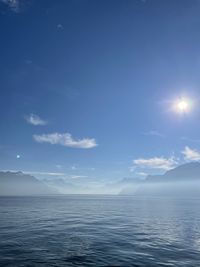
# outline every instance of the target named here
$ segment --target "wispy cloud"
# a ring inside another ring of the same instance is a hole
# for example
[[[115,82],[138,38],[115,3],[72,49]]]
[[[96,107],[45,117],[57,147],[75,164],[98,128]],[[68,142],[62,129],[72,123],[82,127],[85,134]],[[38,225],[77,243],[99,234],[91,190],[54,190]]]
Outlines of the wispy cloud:
[[[63,30],[64,28],[62,24],[57,24],[57,29],[59,30]]]
[[[163,138],[165,137],[165,135],[157,131],[154,130],[150,130],[152,131],[144,132],[143,135],[151,136],[155,136]]]
[[[5,4],[13,11],[17,13],[20,11],[20,4],[19,0],[0,0],[0,2],[4,3]]]
[[[186,146],[182,152],[182,153],[184,156],[185,160],[194,161],[200,161],[200,152],[199,152],[196,150],[192,149],[187,146]]]
[[[21,171],[25,174],[36,175],[40,175],[55,176],[63,176],[67,175],[65,173],[55,172],[49,172],[33,171],[29,171],[23,170]],[[19,172],[19,170],[5,169],[1,171],[5,171],[14,172]]]
[[[134,172],[136,168],[136,166],[130,166],[129,169],[130,172]]]
[[[26,172],[25,170],[25,173],[27,173],[35,175],[41,175],[56,176],[62,176],[67,175],[65,173],[55,172],[42,172],[32,171]]]
[[[71,168],[73,171],[76,170],[77,170],[77,166],[76,165],[72,165]]]
[[[155,157],[151,158],[147,158],[149,159],[141,158],[133,160],[134,165],[144,168],[155,169],[165,170],[169,170],[173,168],[177,165],[177,161],[173,158],[175,157],[166,158],[162,157]]]
[[[51,134],[33,135],[34,140],[37,142],[41,143],[45,143],[56,144],[68,147],[77,148],[87,149],[96,147],[99,144],[97,144],[95,139],[93,138],[74,139],[70,133],[53,133]]]
[[[21,171],[23,174],[27,174],[35,176],[40,176],[40,179],[42,176],[46,177],[46,176],[50,178],[51,177],[52,179],[56,179],[56,177],[60,179],[60,178],[65,179],[73,179],[90,178],[86,175],[71,175],[67,173],[57,172],[34,171],[21,170]],[[4,170],[0,170],[1,171],[5,172],[9,172],[18,173],[19,171],[20,170],[8,169],[2,169]]]
[[[87,178],[88,178],[88,176],[82,175],[70,175],[70,178],[73,179]]]
[[[93,167],[82,167],[75,164],[74,163],[71,167],[71,170],[76,171],[77,170],[81,171],[79,170],[86,171],[93,171],[96,169]]]
[[[47,123],[48,122],[42,119],[37,115],[33,114],[29,114],[31,115],[25,116],[25,120],[30,124],[34,125],[35,126],[42,125],[46,125]]]

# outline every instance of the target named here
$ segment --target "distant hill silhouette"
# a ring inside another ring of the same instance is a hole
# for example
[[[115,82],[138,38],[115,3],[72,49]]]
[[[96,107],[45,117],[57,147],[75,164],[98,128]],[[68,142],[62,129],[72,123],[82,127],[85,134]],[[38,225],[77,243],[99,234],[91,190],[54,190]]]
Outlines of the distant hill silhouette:
[[[28,195],[43,195],[56,193],[56,192],[40,181],[33,176],[19,172],[11,172],[7,171],[9,172],[0,172],[0,195]]]
[[[168,171],[163,175],[151,175],[147,176],[146,181],[149,182],[168,182],[187,181],[200,180],[200,163],[198,162],[192,162],[190,163],[184,164],[177,167],[173,169]]]
[[[169,171],[162,175],[149,175],[145,180],[141,182],[140,186],[135,189],[135,185],[133,188],[128,188],[121,191],[120,194],[124,194],[140,196],[161,196],[184,197],[200,197],[200,162],[192,162],[177,167]]]

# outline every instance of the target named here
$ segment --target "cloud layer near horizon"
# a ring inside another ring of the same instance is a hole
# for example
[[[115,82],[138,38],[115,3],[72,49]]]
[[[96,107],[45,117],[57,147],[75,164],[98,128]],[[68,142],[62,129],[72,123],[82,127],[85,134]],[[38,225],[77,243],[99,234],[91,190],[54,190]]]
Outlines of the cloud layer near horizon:
[[[41,143],[45,143],[56,144],[68,147],[77,148],[87,149],[96,147],[99,144],[97,144],[95,139],[93,138],[74,139],[70,133],[50,133],[52,134],[33,135],[33,139],[37,142]]]

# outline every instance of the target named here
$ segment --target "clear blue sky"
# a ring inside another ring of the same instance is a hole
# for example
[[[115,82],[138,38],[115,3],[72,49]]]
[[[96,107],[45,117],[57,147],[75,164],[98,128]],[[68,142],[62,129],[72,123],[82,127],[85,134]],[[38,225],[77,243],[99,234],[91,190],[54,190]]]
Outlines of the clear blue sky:
[[[0,104],[0,170],[19,170],[40,173],[63,173],[67,176],[76,176],[110,180],[162,172],[176,165],[187,161],[200,159],[200,111],[198,106],[200,93],[200,0],[164,0],[128,0],[68,0],[40,1],[0,0],[0,89],[1,93]],[[173,102],[183,97],[192,102],[192,109],[186,113],[171,109]]]

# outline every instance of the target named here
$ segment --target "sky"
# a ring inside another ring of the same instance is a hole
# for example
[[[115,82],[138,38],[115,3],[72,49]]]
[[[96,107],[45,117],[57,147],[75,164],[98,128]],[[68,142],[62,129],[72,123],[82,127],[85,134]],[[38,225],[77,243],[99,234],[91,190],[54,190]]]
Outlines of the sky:
[[[186,162],[200,160],[200,71],[200,0],[194,0],[100,0],[50,0],[46,1],[32,0],[0,0],[0,116],[0,170],[18,170],[31,173],[40,178],[55,179],[60,176],[70,180],[81,179],[86,182],[108,182],[118,180],[124,177],[143,177],[149,174],[159,174]]]

